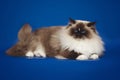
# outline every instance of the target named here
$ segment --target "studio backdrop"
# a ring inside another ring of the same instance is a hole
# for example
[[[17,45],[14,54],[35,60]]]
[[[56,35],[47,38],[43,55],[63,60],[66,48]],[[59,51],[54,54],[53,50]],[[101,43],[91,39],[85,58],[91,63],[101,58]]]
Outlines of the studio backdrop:
[[[120,57],[120,5],[120,1],[118,0],[1,0],[0,3],[0,80],[87,80],[85,79],[92,80],[119,80],[120,78],[120,61],[119,63]],[[23,57],[13,57],[6,55],[5,51],[13,45],[18,41],[18,39],[17,35],[20,28],[26,23],[30,24],[33,29],[34,30],[43,27],[67,25],[69,21],[69,17],[70,17],[77,20],[82,20],[95,21],[96,23],[96,27],[100,35],[105,43],[105,50],[106,48],[105,54],[100,60],[94,61],[86,61],[64,60],[58,60],[49,58],[45,59],[41,59],[37,58],[30,59]]]

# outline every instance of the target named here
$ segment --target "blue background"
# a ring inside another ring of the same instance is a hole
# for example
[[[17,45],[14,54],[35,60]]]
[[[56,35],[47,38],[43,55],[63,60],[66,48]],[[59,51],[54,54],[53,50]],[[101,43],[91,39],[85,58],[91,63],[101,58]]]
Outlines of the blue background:
[[[118,0],[0,0],[0,80],[120,80],[120,30],[120,1]],[[45,59],[34,58],[34,59],[11,57],[5,54],[5,50],[7,49],[17,42],[17,35],[18,31],[21,27],[23,24],[28,23],[35,29],[39,28],[41,26],[63,25],[65,25],[68,23],[68,18],[71,17],[75,19],[81,19],[85,20],[96,21],[97,23],[97,29],[99,32],[105,43],[106,52],[105,53],[104,57],[99,60],[95,61],[85,61],[65,60],[61,60],[53,59],[49,58]]]

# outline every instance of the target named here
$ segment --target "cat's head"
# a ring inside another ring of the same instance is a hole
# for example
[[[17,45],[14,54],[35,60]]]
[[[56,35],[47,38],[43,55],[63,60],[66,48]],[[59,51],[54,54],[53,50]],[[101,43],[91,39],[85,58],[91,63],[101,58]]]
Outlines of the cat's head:
[[[70,35],[75,38],[82,39],[88,38],[88,39],[92,38],[92,34],[97,34],[97,32],[95,26],[96,22],[92,22],[80,20],[74,20],[70,18],[69,21],[69,23],[67,27],[65,28],[69,31],[69,35]]]

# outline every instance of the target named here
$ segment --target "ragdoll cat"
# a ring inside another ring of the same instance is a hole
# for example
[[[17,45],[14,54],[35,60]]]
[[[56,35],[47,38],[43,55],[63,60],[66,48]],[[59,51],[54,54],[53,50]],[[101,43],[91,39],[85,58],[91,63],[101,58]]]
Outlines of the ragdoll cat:
[[[55,26],[43,28],[38,29],[32,32],[32,28],[27,24],[22,27],[18,34],[18,38],[19,40],[17,44],[10,48],[7,52],[7,54],[14,56],[23,56],[34,57],[34,56],[46,58],[44,57],[55,57],[61,59],[69,59],[84,60],[93,59],[97,59],[103,54],[104,48],[104,44],[101,38],[96,30],[95,26],[95,22],[92,22],[80,20],[74,20],[70,18],[69,24],[66,26]]]

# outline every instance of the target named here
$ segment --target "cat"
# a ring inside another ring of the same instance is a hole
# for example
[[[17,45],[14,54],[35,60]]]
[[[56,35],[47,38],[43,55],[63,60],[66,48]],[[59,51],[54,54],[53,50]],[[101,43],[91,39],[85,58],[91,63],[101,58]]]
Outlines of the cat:
[[[20,30],[18,33],[18,38],[19,40],[14,46],[7,50],[7,54],[14,56],[22,56],[33,57],[35,56],[44,58],[47,57],[54,57],[60,59],[67,59],[84,60],[94,59],[93,60],[99,59],[100,56],[103,55],[104,49],[104,43],[102,39],[99,35],[97,31],[95,26],[96,22],[93,22],[81,20],[74,20],[71,18],[70,17],[68,25],[64,26],[56,26],[46,27],[40,28],[32,32],[32,29],[30,25],[29,24],[25,24]]]

